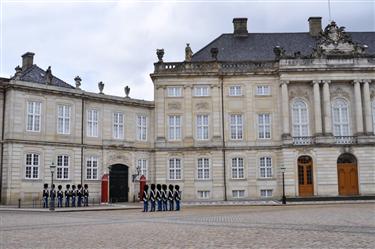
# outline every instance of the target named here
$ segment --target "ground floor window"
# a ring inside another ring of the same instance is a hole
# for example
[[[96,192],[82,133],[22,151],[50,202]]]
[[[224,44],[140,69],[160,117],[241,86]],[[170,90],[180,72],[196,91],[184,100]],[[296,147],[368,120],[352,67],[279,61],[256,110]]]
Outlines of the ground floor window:
[[[210,191],[204,190],[202,191],[198,191],[198,198],[201,199],[206,199],[210,198]]]
[[[169,180],[181,180],[181,159],[177,158],[173,158],[169,159]]]
[[[260,193],[261,197],[272,197],[272,194],[273,190],[271,189],[264,189],[260,190]]]
[[[26,154],[25,178],[28,179],[38,179],[39,177],[39,162],[40,162],[38,154],[28,153],[30,154]]]
[[[232,190],[232,197],[235,198],[243,198],[245,195],[245,190]]]

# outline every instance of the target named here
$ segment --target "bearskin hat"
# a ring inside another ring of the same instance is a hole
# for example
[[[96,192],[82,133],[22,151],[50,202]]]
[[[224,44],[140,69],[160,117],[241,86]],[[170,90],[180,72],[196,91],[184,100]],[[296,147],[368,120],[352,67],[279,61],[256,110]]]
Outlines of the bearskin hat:
[[[163,184],[162,187],[163,190],[167,190],[167,185],[165,184]]]
[[[73,190],[77,188],[76,187],[75,185],[72,185],[72,188]]]
[[[173,185],[171,184],[168,186],[170,188],[168,189],[172,191],[173,189]]]
[[[149,187],[148,187],[147,183],[144,187],[144,190],[147,191]]]
[[[52,184],[51,187],[54,188],[55,188],[55,184]]]
[[[62,189],[62,185],[58,185],[58,189],[61,190]]]
[[[48,188],[48,184],[46,182],[44,185],[44,188]]]
[[[84,184],[84,188],[87,189],[88,188],[88,184]]]
[[[161,184],[157,184],[157,188],[160,192],[161,188]]]
[[[180,187],[179,186],[179,185],[175,185],[175,188],[178,192]]]
[[[151,184],[151,190],[155,190],[155,184]]]
[[[82,188],[82,186],[83,185],[79,184],[77,186],[78,189]]]

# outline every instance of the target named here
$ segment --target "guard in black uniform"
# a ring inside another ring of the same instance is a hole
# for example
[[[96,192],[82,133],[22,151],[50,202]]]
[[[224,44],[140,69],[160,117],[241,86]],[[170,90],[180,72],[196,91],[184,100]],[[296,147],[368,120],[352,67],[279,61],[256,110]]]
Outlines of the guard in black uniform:
[[[157,211],[162,211],[162,197],[161,188],[161,184],[157,184],[156,194],[157,206],[158,207]]]
[[[151,210],[149,211],[153,212],[155,211],[156,197],[155,188],[155,184],[151,184],[150,196],[151,206]]]
[[[148,186],[147,183],[144,187],[143,195],[142,199],[143,197],[143,203],[144,205],[143,212],[148,212],[148,201],[149,197],[148,192]]]
[[[167,211],[167,204],[168,200],[167,191],[167,186],[168,185],[164,184],[162,186],[162,193],[161,191],[162,199],[162,209],[163,211]]]
[[[55,203],[55,201],[56,193],[55,186],[54,183],[51,187],[50,194],[50,206],[52,201]]]
[[[169,211],[173,211],[174,209],[174,201],[173,190],[173,186],[171,183],[169,186],[168,195],[169,207]]]
[[[43,194],[43,208],[48,208],[48,199],[49,195],[48,184],[45,183],[44,185]]]
[[[76,199],[77,193],[76,186],[74,185],[72,185],[72,196],[71,194],[72,201],[72,205],[70,206],[75,207],[76,207]]]
[[[89,194],[88,185],[86,184],[84,184],[83,197],[84,195],[84,206],[86,206],[87,208],[89,199]]]
[[[63,200],[63,196],[62,185],[58,185],[57,197],[58,203],[57,207],[62,207]]]
[[[179,191],[180,187],[179,189],[179,185],[175,185],[174,198],[176,206],[176,211],[180,211],[180,205],[181,195],[181,191]]]
[[[77,188],[77,198],[78,198],[77,202],[77,206],[80,207],[82,206],[83,192],[82,186],[83,185],[79,184],[77,186],[78,190]]]
[[[70,206],[70,202],[71,194],[70,184],[67,184],[66,187],[66,189],[64,193],[65,195],[65,207],[69,207]]]

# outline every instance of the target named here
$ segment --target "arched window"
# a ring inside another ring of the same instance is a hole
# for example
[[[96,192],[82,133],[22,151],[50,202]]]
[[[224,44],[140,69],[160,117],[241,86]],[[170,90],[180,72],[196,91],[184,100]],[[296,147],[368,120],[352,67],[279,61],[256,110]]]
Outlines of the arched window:
[[[308,136],[309,134],[308,113],[307,106],[305,102],[301,100],[295,100],[292,107],[292,111],[293,129],[293,136],[296,137]]]
[[[333,104],[333,130],[334,136],[349,136],[349,117],[348,106],[347,102],[343,99],[336,99]]]

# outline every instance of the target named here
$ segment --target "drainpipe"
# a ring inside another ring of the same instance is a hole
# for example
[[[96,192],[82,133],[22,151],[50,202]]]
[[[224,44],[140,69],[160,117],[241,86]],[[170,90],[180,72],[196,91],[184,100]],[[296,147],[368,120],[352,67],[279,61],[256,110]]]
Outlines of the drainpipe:
[[[84,166],[83,153],[84,148],[83,148],[84,130],[84,100],[84,96],[82,95],[81,113],[81,184],[83,187],[83,170]]]
[[[1,141],[1,146],[0,155],[1,159],[0,172],[0,203],[3,203],[1,202],[2,198],[2,188],[3,180],[2,182],[3,174],[3,163],[4,161],[3,156],[4,146],[4,142],[5,118],[6,97],[6,89],[3,89],[3,101],[2,118],[2,124]]]
[[[224,76],[222,75],[219,76],[221,88],[221,98],[222,124],[222,144],[223,160],[223,164],[224,182],[224,200],[227,201],[227,191],[226,172],[226,160],[225,141],[225,122],[224,103],[224,93],[223,80]]]

